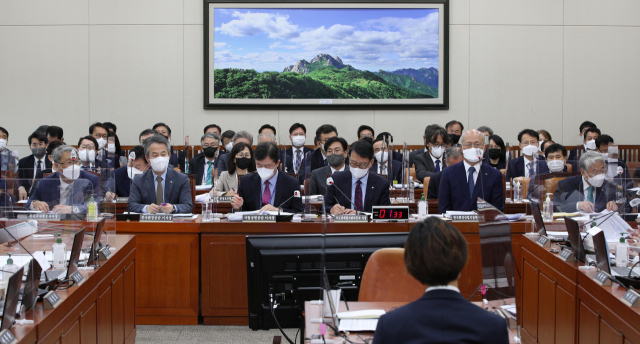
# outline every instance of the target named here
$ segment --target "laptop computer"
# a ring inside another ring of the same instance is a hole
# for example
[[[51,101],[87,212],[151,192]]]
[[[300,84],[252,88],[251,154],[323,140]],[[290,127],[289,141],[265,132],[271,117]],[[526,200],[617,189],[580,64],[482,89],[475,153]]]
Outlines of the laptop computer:
[[[629,276],[633,278],[640,278],[640,274],[636,271],[640,271],[636,268],[631,274],[629,274],[631,270],[629,267],[612,267],[610,263],[610,257],[607,243],[603,231],[601,231],[594,235],[593,236],[593,241],[596,254],[596,264],[599,269],[613,276],[618,277],[625,277]]]
[[[22,267],[10,277],[7,286],[6,296],[3,307],[2,320],[0,327],[0,332],[11,327],[15,322],[16,313],[18,308],[19,300],[20,293],[19,293],[22,282],[22,277],[24,273],[24,267]]]
[[[596,256],[591,254],[586,254],[586,250],[584,246],[584,242],[580,233],[580,227],[577,221],[567,217],[564,217],[565,222],[568,234],[568,238],[572,249],[578,261],[591,263],[596,261]]]
[[[84,238],[85,228],[83,228],[74,234],[74,238],[69,262],[67,269],[54,270],[50,270],[46,271],[42,275],[41,281],[46,280],[61,280],[68,279],[70,275],[74,273],[77,269],[79,263],[79,259]]]
[[[103,228],[105,223],[105,219],[104,218],[96,225],[96,229],[94,235],[94,239],[92,243],[91,247],[89,251],[89,257],[86,265],[89,266],[93,264],[96,259],[98,252],[99,247],[102,233],[103,233]]]
[[[551,236],[547,235],[546,227],[545,226],[538,203],[533,201],[530,201],[533,217],[536,225],[539,229],[539,234],[544,236],[548,238],[553,242],[557,242],[566,241],[569,235]]]

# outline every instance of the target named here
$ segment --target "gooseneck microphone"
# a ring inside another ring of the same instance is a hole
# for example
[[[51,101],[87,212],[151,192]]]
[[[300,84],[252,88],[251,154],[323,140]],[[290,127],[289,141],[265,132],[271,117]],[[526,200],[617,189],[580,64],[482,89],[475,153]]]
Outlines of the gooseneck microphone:
[[[293,198],[299,198],[301,197],[300,192],[299,190],[295,190],[292,196],[285,200],[286,201],[281,202],[279,206],[277,207],[278,209],[278,214],[279,216],[282,209],[281,207],[286,203]]]
[[[328,177],[326,181],[327,186],[334,186],[334,188],[338,190],[350,203],[353,207],[357,214],[360,212],[357,210],[355,205],[348,196],[343,193],[336,185],[335,187],[334,181],[332,177]],[[334,195],[334,199],[336,200],[337,204],[339,204],[338,200],[337,200]]]
[[[131,151],[129,154],[129,159],[131,163],[131,167],[127,167],[131,169],[130,185],[130,189],[129,192],[131,192],[133,180],[133,171],[133,164],[136,158],[136,156],[135,152]],[[114,191],[116,191],[115,189],[115,185],[114,187]]]
[[[19,245],[23,249],[31,256],[34,261],[37,261],[37,259],[31,254],[29,250],[27,250],[19,240],[0,222],[0,224],[5,231],[10,235],[12,239],[16,241]],[[46,273],[44,273],[45,277],[45,280],[48,284],[49,280]]]

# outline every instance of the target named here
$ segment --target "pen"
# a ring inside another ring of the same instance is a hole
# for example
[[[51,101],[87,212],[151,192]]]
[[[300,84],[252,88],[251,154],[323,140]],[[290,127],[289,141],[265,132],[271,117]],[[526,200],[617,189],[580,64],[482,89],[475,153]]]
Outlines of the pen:
[[[162,206],[166,206],[167,203],[163,203]]]

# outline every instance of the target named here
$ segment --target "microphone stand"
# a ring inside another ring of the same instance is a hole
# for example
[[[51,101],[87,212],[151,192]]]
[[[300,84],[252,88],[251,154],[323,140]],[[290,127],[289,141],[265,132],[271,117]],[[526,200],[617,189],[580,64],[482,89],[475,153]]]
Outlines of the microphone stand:
[[[353,207],[354,210],[356,210],[356,215],[359,215],[359,211],[357,210],[355,205],[351,200],[351,199],[344,194],[337,186],[335,186],[333,179],[330,177],[329,179],[328,177],[326,182],[328,186],[334,186],[334,188],[338,190],[350,203]],[[335,201],[336,199],[337,204],[340,204],[337,198],[334,196]]]

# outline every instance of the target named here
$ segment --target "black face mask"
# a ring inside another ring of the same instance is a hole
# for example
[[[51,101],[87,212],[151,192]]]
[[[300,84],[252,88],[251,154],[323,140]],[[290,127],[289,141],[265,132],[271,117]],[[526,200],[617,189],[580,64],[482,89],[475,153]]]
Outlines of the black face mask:
[[[373,139],[369,137],[365,137],[365,138],[361,140],[367,142],[372,145],[373,145]]]
[[[217,147],[207,147],[203,149],[203,153],[207,158],[211,158],[215,156],[217,149]]]
[[[249,158],[244,157],[240,158],[236,158],[236,167],[239,169],[245,170],[246,169],[250,166],[251,162],[251,159]]]
[[[493,148],[488,150],[489,156],[492,159],[496,159],[500,158],[501,153],[501,149],[497,148]]]
[[[448,134],[450,138],[450,139],[452,142],[452,144],[458,144],[459,142],[459,138],[460,140],[461,135],[452,134]]]

